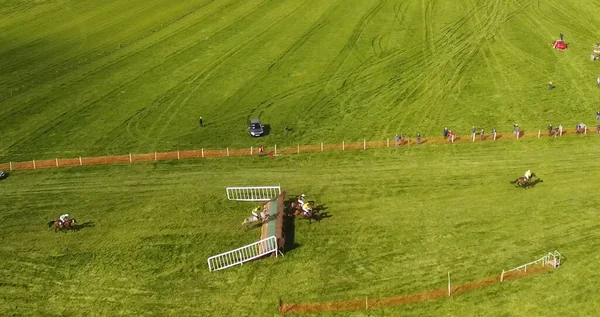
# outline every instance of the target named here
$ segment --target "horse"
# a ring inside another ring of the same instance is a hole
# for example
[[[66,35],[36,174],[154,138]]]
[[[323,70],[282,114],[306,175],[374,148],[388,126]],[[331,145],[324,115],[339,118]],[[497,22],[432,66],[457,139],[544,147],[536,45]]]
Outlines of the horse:
[[[525,178],[526,177],[520,177],[515,180],[510,182],[511,184],[515,184],[517,187],[521,187],[526,188],[531,184],[531,180],[535,177],[537,177],[535,173],[532,173],[528,182]]]
[[[267,220],[269,216],[267,213],[267,211],[264,211],[260,212],[258,217],[254,215],[247,217],[244,220],[241,224],[242,226],[245,225],[254,223],[259,221],[263,221]]]
[[[76,218],[66,220],[63,225],[60,220],[55,220],[51,221],[48,223],[48,227],[54,227],[55,232],[58,232],[59,230],[63,231],[64,229],[65,233],[69,230],[73,230],[73,224],[77,223]]]
[[[312,201],[311,201],[306,202],[313,206],[312,210],[307,214],[303,211],[302,206],[296,202],[291,202],[291,207],[294,211],[294,215],[297,216],[303,215],[302,216],[307,219],[310,219],[318,213],[318,211],[316,207],[314,207],[316,202]]]

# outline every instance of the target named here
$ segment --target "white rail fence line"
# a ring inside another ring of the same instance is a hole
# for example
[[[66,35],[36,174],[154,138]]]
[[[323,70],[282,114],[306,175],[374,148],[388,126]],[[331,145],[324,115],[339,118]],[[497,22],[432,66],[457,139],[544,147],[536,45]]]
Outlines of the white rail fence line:
[[[504,271],[503,269],[501,276],[501,283],[504,279],[504,275],[509,272],[515,271],[519,271],[524,270],[525,274],[527,271],[527,267],[542,265],[551,265],[555,269],[559,267],[561,262],[562,254],[557,251],[553,251],[555,252],[550,252],[546,255],[537,260],[527,263],[515,268]]]
[[[207,261],[208,263],[209,271],[213,271],[225,269],[233,266],[240,265],[244,263],[270,254],[275,253],[276,258],[278,255],[278,250],[277,241],[275,236],[270,237],[234,250],[229,251],[221,254],[209,257]]]
[[[281,194],[281,190],[280,186],[260,186],[256,187],[226,187],[227,196],[228,200],[243,201],[268,201],[272,200],[276,198]]]

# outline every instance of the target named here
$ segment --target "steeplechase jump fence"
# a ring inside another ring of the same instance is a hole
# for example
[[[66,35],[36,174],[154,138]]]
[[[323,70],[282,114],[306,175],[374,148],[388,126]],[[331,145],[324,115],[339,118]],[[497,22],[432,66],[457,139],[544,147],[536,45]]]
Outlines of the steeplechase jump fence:
[[[140,154],[110,155],[95,157],[80,157],[64,159],[58,158],[43,160],[35,160],[19,162],[0,163],[0,170],[11,171],[91,165],[118,164],[141,162],[150,162],[196,158],[212,158],[236,156],[253,156],[256,151],[251,147],[247,149],[222,149],[212,150],[206,149],[183,151],[159,152]],[[335,144],[330,144],[302,145],[280,148],[275,145],[271,147],[265,147],[265,154],[276,156],[283,154],[296,154],[310,152],[361,150],[380,148],[400,147],[416,145],[430,144],[476,142],[476,138],[470,137],[463,138],[453,135],[447,138],[406,138],[398,140],[388,140],[375,141],[347,142],[343,141]],[[506,134],[494,133],[490,135],[480,135],[478,140],[483,142],[512,139],[517,140],[525,138],[540,138],[555,137],[559,134],[547,135],[538,131],[526,133],[522,131],[510,137]],[[589,128],[582,131],[561,130],[560,136],[577,134],[590,135]],[[594,134],[600,134],[599,127]]]
[[[281,190],[280,186],[261,186],[257,187],[226,187],[227,196],[229,200],[253,202],[265,202],[264,206],[268,211],[268,219],[264,220],[261,226],[261,237],[259,241],[245,246],[210,257],[207,260],[209,271],[214,271],[221,270],[242,264],[249,261],[275,254],[275,257],[282,255],[281,250],[285,242],[282,231],[284,199],[286,192]]]
[[[275,236],[270,236],[270,237],[242,247],[224,253],[209,257],[207,261],[210,272],[211,271],[221,270],[238,265],[241,265],[246,262],[250,261],[269,255],[275,254],[276,258],[278,255],[278,248],[277,241]]]
[[[255,186],[253,187],[227,187],[226,190],[228,200],[243,201],[247,201],[251,202],[256,201],[270,201],[276,198],[281,194],[281,190],[280,186]]]

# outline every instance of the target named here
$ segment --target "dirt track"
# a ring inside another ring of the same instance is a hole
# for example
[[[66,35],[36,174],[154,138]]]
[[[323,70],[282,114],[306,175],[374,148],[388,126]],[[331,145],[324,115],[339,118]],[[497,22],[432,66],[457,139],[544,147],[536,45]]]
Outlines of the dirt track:
[[[280,303],[280,314],[298,314],[315,313],[339,311],[352,311],[372,309],[383,307],[397,306],[428,301],[438,299],[444,297],[448,297],[448,289],[444,287],[438,289],[407,295],[368,299],[354,300],[338,302],[316,303],[304,303],[288,304]],[[500,282],[500,275],[480,280],[452,286],[451,291],[452,296],[472,290],[483,288]],[[521,278],[532,275],[552,270],[550,265],[529,268],[526,274],[524,271],[517,272],[505,273],[504,277],[504,281]]]
[[[58,158],[46,160],[35,160],[23,162],[0,163],[0,170],[9,171],[64,167],[89,165],[122,164],[153,161],[176,160],[194,158],[214,158],[234,156],[257,156],[259,151],[255,148],[243,149],[228,149],[210,150],[206,149],[185,151],[161,152],[142,154],[133,154],[92,157],[85,157],[62,159]],[[266,154],[272,156],[276,154],[297,154],[307,152],[360,150],[395,147],[395,142],[392,138],[384,141],[369,141],[348,143],[312,145],[280,148],[274,147],[266,149]],[[518,140],[511,133],[503,134],[498,133],[495,141],[491,135],[482,137],[477,136],[474,142],[470,136],[456,136],[453,143],[487,142],[497,142],[511,140]],[[420,145],[450,143],[449,139],[439,138],[423,138]],[[416,145],[418,141],[412,137],[400,141],[399,147]],[[521,132],[519,138],[538,138],[538,132],[525,133]],[[563,134],[575,135],[574,131],[563,130]],[[547,134],[541,133],[539,138],[550,138]],[[596,134],[589,130],[587,134]]]

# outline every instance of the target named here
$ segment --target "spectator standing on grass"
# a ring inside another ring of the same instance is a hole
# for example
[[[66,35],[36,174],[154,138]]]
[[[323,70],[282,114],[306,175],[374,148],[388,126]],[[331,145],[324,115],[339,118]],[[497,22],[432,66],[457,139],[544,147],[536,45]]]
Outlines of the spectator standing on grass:
[[[421,136],[418,132],[416,136],[417,142],[417,144],[421,144]]]
[[[201,116],[199,119],[199,126],[202,127],[203,127],[203,119]]]
[[[548,131],[548,136],[551,136],[552,134],[552,132],[553,128],[551,124],[550,123],[547,129]]]
[[[600,77],[598,77],[597,80],[597,85],[600,89]]]
[[[553,89],[553,85],[551,81],[549,82],[548,83],[548,90],[549,90]]]
[[[398,147],[400,142],[400,137],[397,133],[395,136],[395,147]]]
[[[474,125],[471,130],[471,135],[472,139],[474,139],[476,134],[476,129]]]
[[[496,127],[492,128],[492,134],[494,141],[496,138],[496,136],[497,132],[495,128]]]
[[[600,111],[597,111],[596,114],[596,120],[600,120]]]
[[[480,134],[480,139],[483,140],[484,140],[484,129],[481,129]]]
[[[449,143],[453,143],[455,135],[455,133],[454,132],[450,130],[449,133]]]
[[[447,127],[445,127],[443,131],[443,136],[445,140],[448,136],[449,132]]]
[[[596,132],[599,133],[600,133],[600,124],[598,124],[597,127]]]
[[[558,129],[559,127],[559,135],[562,136],[563,129],[562,125],[559,125]]]
[[[259,148],[259,157],[263,156],[264,154],[264,148],[262,144]]]
[[[520,127],[519,129],[518,124],[514,124],[514,135],[517,139],[519,137],[520,131]]]

